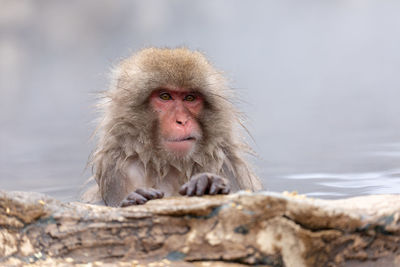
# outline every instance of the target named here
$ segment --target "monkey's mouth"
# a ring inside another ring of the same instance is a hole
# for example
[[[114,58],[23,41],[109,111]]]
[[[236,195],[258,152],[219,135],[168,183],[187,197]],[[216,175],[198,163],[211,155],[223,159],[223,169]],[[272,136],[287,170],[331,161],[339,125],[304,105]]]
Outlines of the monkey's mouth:
[[[180,142],[191,141],[195,141],[196,139],[195,137],[189,136],[190,137],[181,138],[171,139],[165,140],[168,142]]]
[[[184,156],[182,155],[187,155],[193,149],[197,139],[193,136],[187,136],[189,137],[175,138],[169,138],[164,140],[164,145],[167,150],[177,155]]]

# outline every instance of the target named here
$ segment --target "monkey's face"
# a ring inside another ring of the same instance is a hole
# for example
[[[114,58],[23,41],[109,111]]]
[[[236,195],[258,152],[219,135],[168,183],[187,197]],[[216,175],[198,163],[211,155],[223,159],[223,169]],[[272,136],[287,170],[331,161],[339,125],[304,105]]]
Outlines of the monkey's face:
[[[204,98],[198,93],[180,89],[175,88],[171,89],[161,89],[153,91],[150,97],[150,106],[155,113],[159,124],[159,138],[160,144],[167,152],[179,157],[184,157],[190,155],[195,149],[196,145],[202,137],[202,132],[199,124],[197,118],[204,108]]]

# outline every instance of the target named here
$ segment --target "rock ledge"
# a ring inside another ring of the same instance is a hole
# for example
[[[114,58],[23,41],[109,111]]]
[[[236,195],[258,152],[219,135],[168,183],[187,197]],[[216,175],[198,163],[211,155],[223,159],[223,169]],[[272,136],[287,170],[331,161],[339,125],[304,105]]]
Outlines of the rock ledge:
[[[232,195],[196,198],[180,197],[149,201],[146,205],[123,208],[114,208],[77,203],[63,203],[42,194],[0,191],[0,265],[22,265],[32,263],[39,266],[70,265],[89,263],[94,266],[133,266],[142,264],[149,266],[240,266],[244,265],[279,266],[400,266],[400,195],[377,195],[338,200],[323,200],[297,197],[267,192],[255,193],[240,192]]]

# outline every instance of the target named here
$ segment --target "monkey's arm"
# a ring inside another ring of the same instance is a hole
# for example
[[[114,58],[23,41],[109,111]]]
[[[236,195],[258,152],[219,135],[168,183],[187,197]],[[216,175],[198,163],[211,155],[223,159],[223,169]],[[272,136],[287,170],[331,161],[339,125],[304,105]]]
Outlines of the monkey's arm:
[[[124,198],[129,194],[129,185],[124,177],[121,172],[115,169],[109,169],[106,173],[101,176],[99,180],[99,184],[101,195],[104,201],[107,206],[119,207]]]
[[[164,195],[164,193],[158,190],[151,188],[139,188],[128,190],[132,187],[126,177],[119,175],[114,174],[114,176],[110,178],[107,189],[102,195],[104,202],[109,206],[120,207],[124,207],[132,205],[136,205],[145,204],[148,200],[162,198]]]
[[[152,188],[148,188],[145,179],[144,174],[141,169],[134,160],[128,159],[121,164],[119,158],[115,161],[107,160],[105,172],[97,179],[99,184],[102,197],[106,205],[117,207],[126,207],[126,206],[143,204],[152,199],[162,198],[165,194],[158,190]],[[111,166],[110,162],[117,162]]]
[[[180,188],[179,192],[181,195],[196,196],[208,195],[223,194],[229,194],[230,190],[230,184],[228,180],[219,176],[215,174],[209,173],[200,173],[193,176],[190,181],[186,183]]]

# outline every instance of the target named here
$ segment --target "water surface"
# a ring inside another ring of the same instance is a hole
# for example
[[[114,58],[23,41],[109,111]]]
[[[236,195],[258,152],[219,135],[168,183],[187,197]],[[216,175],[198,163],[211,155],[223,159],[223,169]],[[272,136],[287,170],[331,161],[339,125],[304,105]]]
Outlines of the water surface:
[[[90,176],[90,169],[85,169],[87,159],[95,143],[89,140],[94,127],[96,93],[107,88],[109,68],[132,51],[148,46],[185,46],[205,52],[218,68],[223,70],[238,93],[238,105],[248,116],[248,127],[254,140],[248,139],[260,157],[252,160],[267,190],[276,191],[294,191],[314,197],[337,198],[371,194],[387,194],[400,192],[400,37],[400,1],[302,1],[224,1],[105,1],[24,1],[0,0],[0,164],[0,189],[43,192],[64,201],[76,200],[80,185]]]

